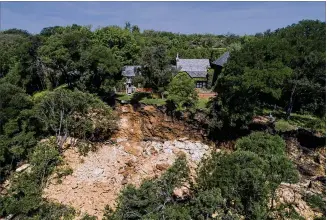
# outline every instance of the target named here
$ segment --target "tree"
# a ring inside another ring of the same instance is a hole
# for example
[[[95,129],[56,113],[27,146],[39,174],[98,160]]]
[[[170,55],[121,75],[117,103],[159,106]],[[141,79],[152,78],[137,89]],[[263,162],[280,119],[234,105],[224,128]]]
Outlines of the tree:
[[[297,110],[306,109],[315,114],[324,109],[325,99],[321,92],[325,90],[325,81],[323,76],[324,72],[322,66],[325,58],[320,55],[325,53],[323,41],[325,40],[324,23],[320,22],[306,21],[302,22],[268,34],[256,40],[246,42],[243,46],[241,50],[232,52],[228,62],[217,81],[215,91],[219,94],[212,107],[211,116],[212,121],[211,126],[213,133],[224,128],[230,127],[238,129],[247,127],[255,114],[263,108],[269,106],[277,105],[283,109],[287,105],[286,112],[289,117],[295,105]],[[303,94],[300,99],[296,94]],[[305,98],[309,93],[312,98]],[[310,110],[305,106],[312,106]]]
[[[262,132],[255,132],[250,135],[237,140],[236,145],[236,150],[250,151],[255,153],[266,160],[268,165],[266,171],[267,179],[269,182],[269,187],[271,194],[271,198],[274,199],[275,197],[275,192],[277,188],[282,182],[295,183],[298,181],[299,176],[295,166],[293,164],[287,157],[286,152],[286,144],[284,140],[279,136],[275,136]],[[273,201],[272,203],[272,209],[273,207]]]
[[[219,188],[221,191],[221,196],[226,199],[226,208],[245,216],[246,219],[263,219],[267,212],[266,205],[268,197],[268,188],[266,184],[266,162],[254,153],[245,151],[238,151],[231,154],[213,153],[210,158],[204,160],[200,167],[198,174],[197,181],[200,189],[207,190],[215,188]]]
[[[120,70],[121,70],[121,66],[119,62],[113,55],[112,51],[108,48],[104,46],[100,45],[94,45],[89,48],[81,53],[80,66],[79,68],[81,73],[79,79],[75,81],[75,86],[83,91],[87,91],[91,93],[95,93],[105,99],[113,92],[117,81],[121,79]]]
[[[111,49],[112,52],[116,59],[123,65],[131,65],[136,63],[140,54],[140,47],[137,42],[130,30],[121,28],[117,26],[109,26],[96,30],[94,33],[95,42]]]
[[[175,104],[178,111],[181,111],[185,109],[185,107],[191,108],[195,106],[197,102],[198,98],[197,92],[196,92],[195,88],[195,84],[193,80],[186,72],[182,72],[182,73],[177,74],[172,80],[169,85],[168,90],[168,95],[167,100],[171,101]]]
[[[77,90],[73,91],[65,89],[58,89],[49,93],[36,104],[35,108],[36,116],[43,124],[46,131],[56,136],[56,142],[60,153],[64,143],[69,136],[78,138],[84,140],[102,140],[108,138],[116,128],[115,119],[110,107],[91,94],[81,92]],[[89,116],[93,114],[93,118]]]
[[[23,159],[25,159],[29,150],[36,144],[35,131],[31,128],[32,120],[30,110],[33,106],[30,96],[25,93],[23,89],[8,83],[0,79],[0,177],[1,175],[0,182],[8,175],[11,169],[15,168],[17,163]]]
[[[325,22],[305,20],[298,23],[276,31],[275,35],[280,38],[285,39],[284,48],[287,48],[284,53],[288,53],[288,57],[286,65],[292,68],[294,74],[292,78],[287,82],[283,102],[287,105],[286,112],[289,118],[292,111],[296,111],[301,109],[322,116],[325,114],[325,104],[326,102],[324,92],[325,94],[325,65],[326,61],[325,56],[326,47],[325,43],[326,39],[326,27]]]
[[[145,86],[154,90],[163,93],[170,81],[174,72],[169,62],[166,52],[166,47],[162,46],[151,48],[146,48],[143,53],[142,57],[142,66],[141,71],[142,75],[145,79]]]
[[[64,28],[61,34],[55,34],[45,39],[44,44],[39,48],[38,53],[40,55],[40,59],[43,66],[42,70],[46,76],[48,83],[47,88],[51,89],[56,87],[62,84],[67,83],[71,89],[75,80],[79,78],[78,70],[81,54],[90,45],[92,37],[92,33],[88,27],[74,26],[69,26]]]

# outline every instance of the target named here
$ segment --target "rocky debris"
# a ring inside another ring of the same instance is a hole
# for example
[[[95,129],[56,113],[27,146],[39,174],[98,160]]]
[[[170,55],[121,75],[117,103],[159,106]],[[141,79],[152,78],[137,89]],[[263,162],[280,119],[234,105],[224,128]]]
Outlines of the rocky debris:
[[[122,141],[113,145],[104,145],[95,152],[90,152],[81,160],[77,150],[73,148],[66,150],[64,154],[66,165],[70,166],[73,170],[73,174],[62,178],[62,183],[58,184],[54,181],[50,181],[44,191],[44,197],[50,200],[56,201],[74,207],[76,210],[90,214],[101,218],[105,205],[115,206],[115,201],[120,192],[126,184],[140,185],[144,179],[158,177],[170,167],[179,155],[184,154],[187,158],[191,167],[191,171],[195,169],[196,165],[202,157],[208,154],[210,150],[209,146],[198,141],[191,141],[186,138],[180,138],[179,140],[167,141],[143,141],[139,142],[131,141]],[[176,196],[180,196],[180,200],[187,195],[187,188],[176,189]]]
[[[190,197],[190,185],[186,183],[184,184],[180,187],[176,187],[173,191],[173,196],[180,200],[183,200]]]
[[[155,141],[151,142],[142,142],[144,147],[145,154],[148,155],[152,154],[150,151],[154,152],[152,153],[157,153],[161,151],[168,154],[174,154],[178,155],[182,152],[186,153],[186,155],[188,155],[192,161],[199,162],[203,156],[209,152],[210,148],[209,146],[198,141],[193,142],[188,140],[185,137],[184,139],[174,140],[175,141],[156,142]],[[181,141],[184,140],[186,141]]]
[[[291,204],[295,210],[297,212],[306,219],[313,219],[322,215],[318,210],[312,209],[305,201],[304,197],[308,194],[318,194],[325,193],[325,181],[326,177],[325,174],[326,170],[325,163],[325,147],[316,148],[316,149],[304,147],[299,140],[295,137],[291,137],[287,139],[287,152],[288,156],[298,168],[300,175],[300,182],[296,184],[290,184],[282,183],[279,187],[277,191],[277,198],[279,198],[279,202],[282,203]]]
[[[325,163],[321,163],[320,161],[325,159],[325,148],[311,149],[306,148],[302,146],[299,141],[295,138],[289,138],[287,141],[287,153],[289,157],[297,167],[301,175],[302,181],[310,182],[310,188],[317,192],[321,192],[325,191],[325,182],[320,180],[324,180],[326,171]]]
[[[87,156],[81,158],[75,148],[69,148],[64,153],[64,159],[67,165],[73,169],[73,174],[62,178],[62,183],[58,184],[54,181],[49,181],[44,191],[44,197],[51,200],[74,207],[78,211],[82,213],[86,212],[91,215],[95,215],[101,219],[105,205],[109,204],[111,207],[115,207],[115,201],[121,190],[128,184],[139,186],[144,179],[159,177],[164,172],[172,165],[178,156],[185,154],[191,169],[191,175],[193,175],[198,162],[210,151],[210,147],[202,142],[202,137],[198,131],[180,121],[176,121],[172,122],[167,120],[165,114],[152,106],[146,106],[136,112],[131,105],[124,105],[117,108],[120,119],[118,123],[118,131],[114,135],[111,142],[106,142],[95,152],[89,152]]]
[[[305,202],[304,197],[307,194],[317,193],[313,192],[309,189],[307,190],[303,190],[305,186],[306,188],[307,183],[303,183],[295,184],[282,183],[277,190],[276,194],[278,199],[276,202],[277,205],[282,204],[288,204],[292,205],[295,211],[302,216],[309,220],[313,220],[314,218],[319,217],[321,216],[321,212],[320,214],[319,211],[313,209]]]

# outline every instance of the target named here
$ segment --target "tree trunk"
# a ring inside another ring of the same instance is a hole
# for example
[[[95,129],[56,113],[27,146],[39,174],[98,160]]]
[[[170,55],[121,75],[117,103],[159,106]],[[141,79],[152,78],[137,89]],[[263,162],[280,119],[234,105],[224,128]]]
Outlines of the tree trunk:
[[[294,102],[293,98],[297,85],[296,83],[293,87],[291,94],[289,103],[286,114],[287,118],[288,121],[290,118],[291,112],[292,114],[293,102]]]

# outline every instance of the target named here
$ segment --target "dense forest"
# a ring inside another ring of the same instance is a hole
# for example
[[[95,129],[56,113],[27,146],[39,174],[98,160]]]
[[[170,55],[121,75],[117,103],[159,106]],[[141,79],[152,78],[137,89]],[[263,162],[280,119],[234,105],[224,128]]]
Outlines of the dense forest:
[[[152,88],[155,93],[166,94],[166,109],[176,119],[183,112],[194,113],[197,99],[192,80],[182,74],[173,79],[171,65],[175,65],[176,54],[183,58],[205,58],[213,61],[225,52],[231,51],[229,60],[212,88],[218,95],[207,103],[205,113],[208,120],[206,127],[209,139],[215,141],[236,139],[236,151],[229,154],[213,153],[211,157],[203,160],[197,172],[196,186],[192,186],[191,196],[181,201],[171,196],[172,189],[188,179],[189,170],[185,158],[181,157],[164,175],[157,179],[145,181],[139,189],[129,185],[121,192],[115,212],[108,205],[105,215],[107,219],[274,219],[278,216],[301,220],[292,210],[286,214],[268,203],[281,182],[294,183],[298,181],[298,172],[285,153],[285,142],[281,137],[257,131],[248,136],[239,137],[249,133],[249,125],[254,117],[267,111],[276,115],[283,114],[285,121],[291,121],[294,115],[308,115],[313,119],[303,126],[313,131],[324,130],[326,105],[325,93],[326,65],[326,22],[304,20],[287,27],[247,36],[198,34],[187,35],[149,30],[140,31],[139,26],[126,23],[125,27],[109,26],[92,31],[90,27],[75,25],[64,27],[57,26],[44,28],[39,34],[31,34],[24,30],[12,29],[0,31],[0,184],[10,179],[10,187],[6,195],[0,195],[0,217],[11,214],[20,219],[70,219],[76,213],[72,208],[46,201],[42,197],[42,190],[46,179],[62,161],[63,144],[71,137],[77,138],[80,153],[87,153],[92,143],[109,140],[117,126],[117,116],[114,109],[115,91],[124,88],[121,70],[124,65],[142,65],[142,76],[138,79],[145,87]],[[27,161],[33,166],[29,172],[15,174],[16,168]]]

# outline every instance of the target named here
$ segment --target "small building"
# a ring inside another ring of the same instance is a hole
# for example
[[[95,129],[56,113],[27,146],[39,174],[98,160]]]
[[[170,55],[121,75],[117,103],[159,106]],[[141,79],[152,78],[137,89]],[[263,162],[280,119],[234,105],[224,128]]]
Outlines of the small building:
[[[180,59],[177,53],[176,62],[176,67],[179,73],[180,72],[185,72],[192,78],[193,78],[196,84],[196,88],[203,88],[207,87],[208,77],[208,69],[210,68],[210,64],[209,59]]]
[[[214,70],[213,80],[212,81],[212,85],[210,86],[214,86],[214,85],[218,77],[221,72],[223,67],[227,62],[230,56],[230,53],[228,52],[226,52],[216,60],[212,62],[212,66]]]
[[[136,91],[136,87],[133,84],[133,79],[137,74],[141,74],[140,73],[141,66],[124,66],[122,71],[122,75],[126,78],[126,82],[124,83],[126,88],[126,94],[131,94],[135,92]]]

